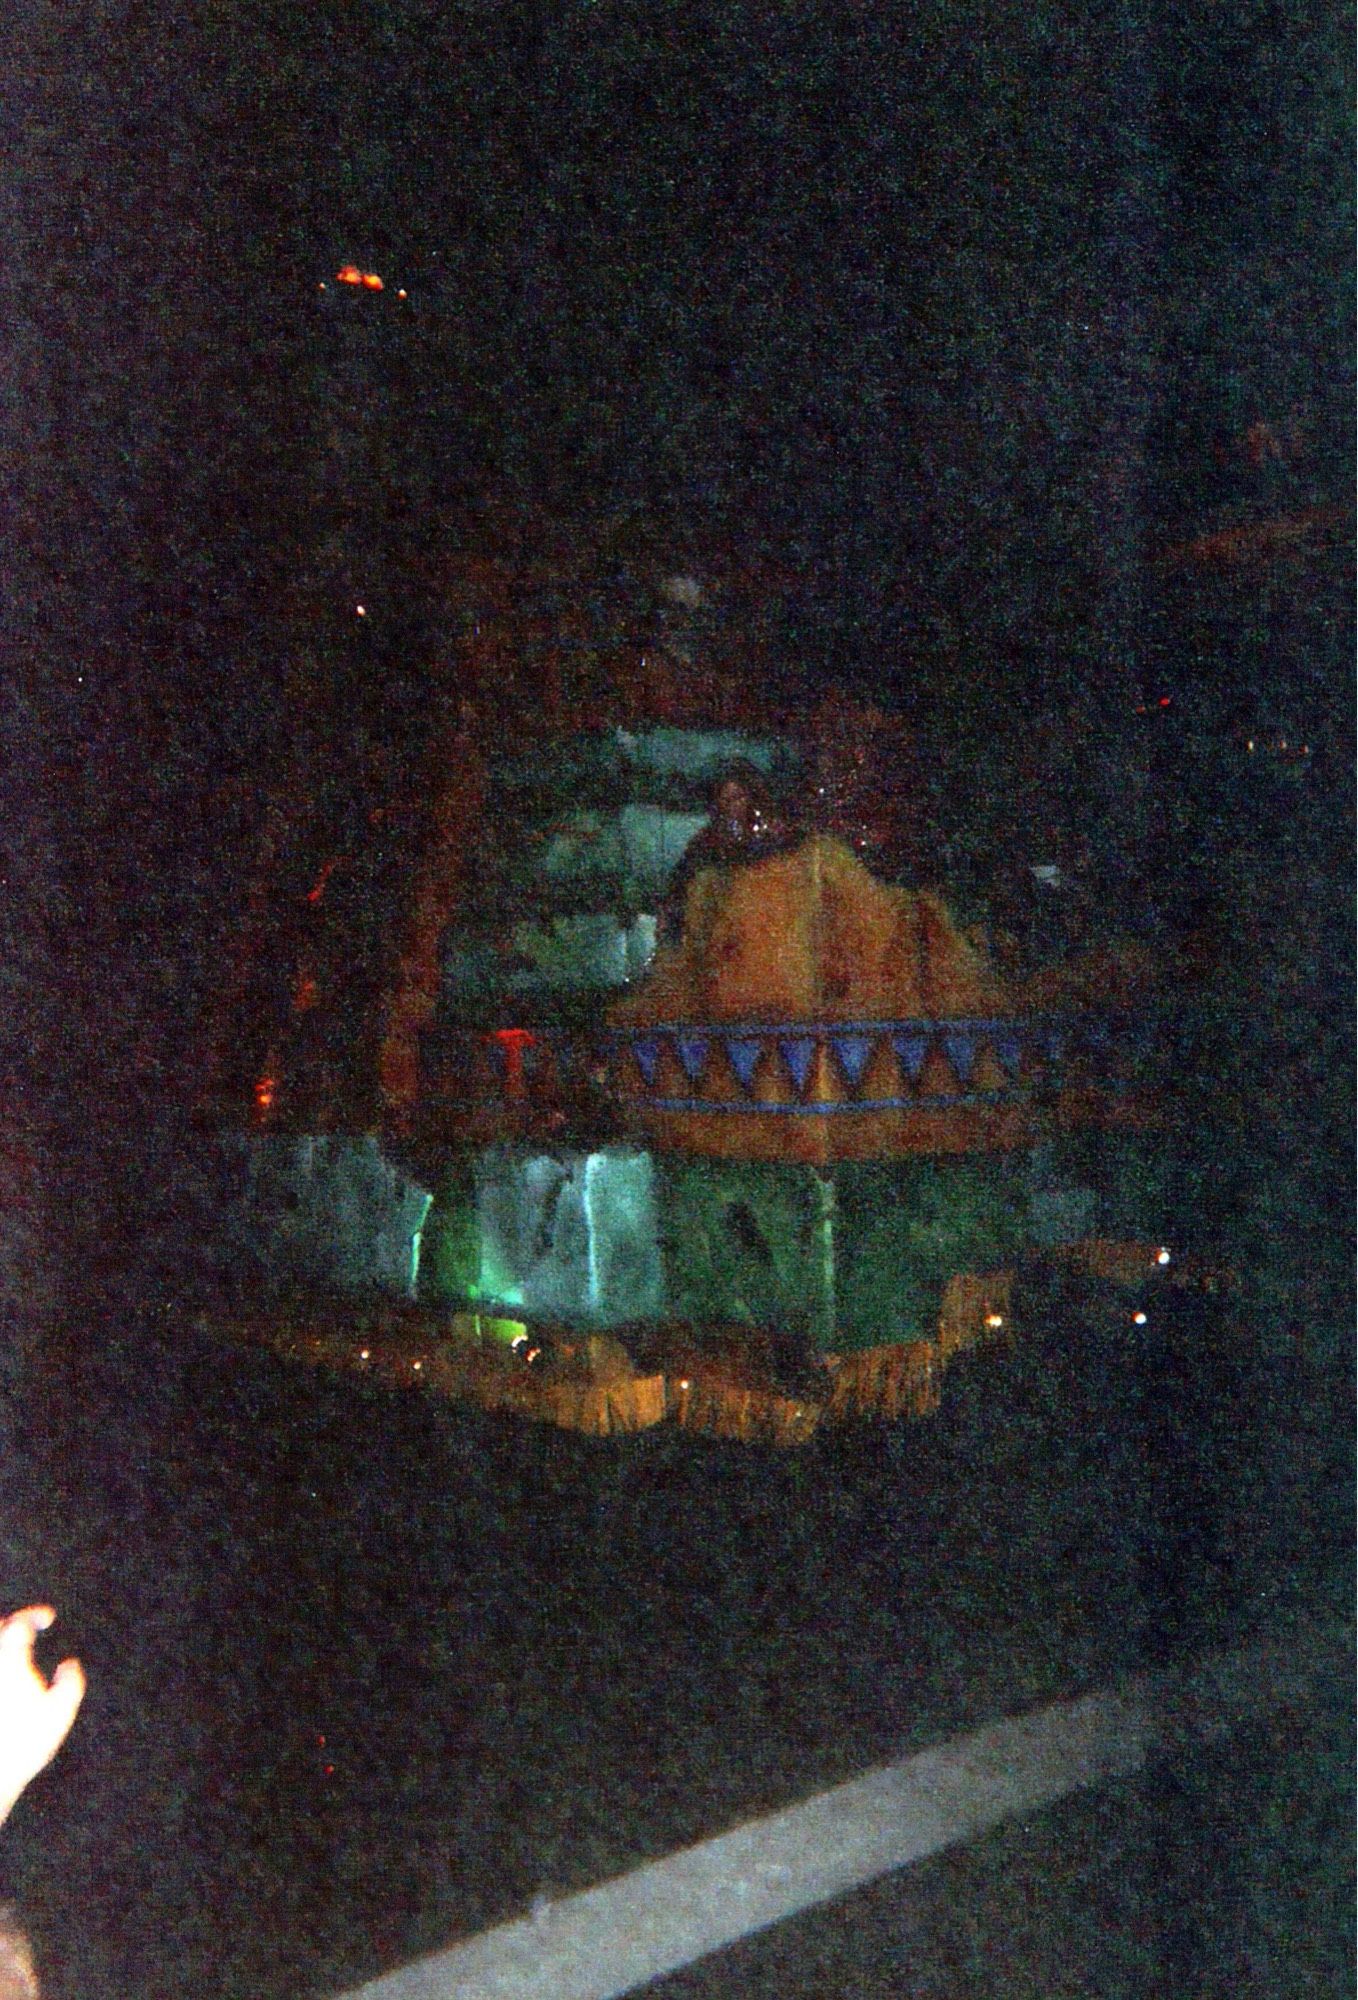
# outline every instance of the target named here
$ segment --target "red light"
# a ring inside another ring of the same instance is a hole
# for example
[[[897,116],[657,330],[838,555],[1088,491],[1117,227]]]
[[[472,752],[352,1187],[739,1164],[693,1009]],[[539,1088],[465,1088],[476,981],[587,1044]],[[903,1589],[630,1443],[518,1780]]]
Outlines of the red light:
[[[1171,705],[1172,698],[1167,696],[1159,699],[1158,707],[1165,708]]]
[[[522,1096],[524,1091],[524,1071],[523,1060],[525,1050],[534,1045],[536,1038],[530,1031],[520,1028],[508,1028],[493,1031],[492,1039],[504,1050],[506,1093],[511,1096]]]
[[[315,883],[306,895],[307,903],[314,905],[321,901],[330,876],[342,857],[337,856],[329,859],[325,862]]]
[[[254,1095],[256,1106],[261,1111],[267,1111],[274,1103],[276,1086],[274,1078],[266,1076],[258,1080],[255,1086]]]

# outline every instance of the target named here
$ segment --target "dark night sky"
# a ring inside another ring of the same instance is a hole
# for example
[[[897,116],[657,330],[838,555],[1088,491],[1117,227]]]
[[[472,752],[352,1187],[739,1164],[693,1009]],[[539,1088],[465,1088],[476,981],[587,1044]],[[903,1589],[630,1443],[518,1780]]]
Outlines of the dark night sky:
[[[449,521],[488,488],[560,507],[646,505],[664,529],[766,541],[810,576],[809,658],[893,691],[958,671],[958,658],[1074,655],[1134,672],[1143,548],[1166,530],[1254,502],[1233,451],[1253,421],[1300,421],[1309,441],[1287,498],[1343,497],[1348,482],[1350,40],[1345,10],[1324,4],[1028,5],[929,0],[900,4],[428,4],[106,4],[25,9],[3,285],[8,322],[12,644],[30,700],[11,724],[12,822],[52,831],[52,869],[80,912],[68,969],[104,1026],[110,948],[170,1007],[203,922],[210,933],[254,838],[252,780],[292,727],[281,698],[289,589],[317,563],[318,522],[347,489],[354,560],[395,552],[435,503]],[[349,258],[386,275],[380,300],[316,290]]]
[[[407,457],[397,471],[416,504],[486,475],[558,504],[644,497],[674,518],[716,514],[739,534],[761,531],[833,571],[873,627],[886,603],[977,614],[1022,626],[1044,561],[1123,563],[1157,513],[1193,512],[1195,469],[1215,437],[1300,404],[1331,454],[1345,443],[1348,69],[1341,9],[1302,4],[1213,7],[939,5],[382,6],[103,7],[35,34],[41,88],[24,108],[29,178],[16,186],[33,253],[19,300],[36,342],[30,367],[78,553],[105,578],[99,623],[211,620],[213,600],[253,624],[266,600],[253,595],[312,497],[318,443],[352,384],[336,379],[315,284],[349,257],[410,289],[407,313],[386,312],[367,393],[396,400]]]

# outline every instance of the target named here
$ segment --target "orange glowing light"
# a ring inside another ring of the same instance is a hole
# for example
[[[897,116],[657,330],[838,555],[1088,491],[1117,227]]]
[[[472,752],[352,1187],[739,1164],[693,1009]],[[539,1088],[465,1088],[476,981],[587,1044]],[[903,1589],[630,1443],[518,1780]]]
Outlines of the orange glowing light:
[[[360,286],[363,282],[363,273],[356,265],[346,264],[335,274],[338,282]]]
[[[383,281],[379,275],[372,273],[363,273],[361,281],[363,286],[368,289],[378,291],[383,290]]]
[[[256,1105],[259,1110],[266,1111],[271,1108],[275,1100],[275,1079],[267,1076],[259,1079],[255,1086],[254,1095]]]

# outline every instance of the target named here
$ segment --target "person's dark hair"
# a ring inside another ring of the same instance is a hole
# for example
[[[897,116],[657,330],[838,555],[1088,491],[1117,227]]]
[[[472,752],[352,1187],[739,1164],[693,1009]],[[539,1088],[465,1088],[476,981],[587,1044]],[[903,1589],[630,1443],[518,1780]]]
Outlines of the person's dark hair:
[[[727,787],[733,785],[740,786],[755,802],[762,802],[767,798],[769,790],[768,782],[763,773],[749,759],[741,758],[723,766],[713,786],[714,803]]]

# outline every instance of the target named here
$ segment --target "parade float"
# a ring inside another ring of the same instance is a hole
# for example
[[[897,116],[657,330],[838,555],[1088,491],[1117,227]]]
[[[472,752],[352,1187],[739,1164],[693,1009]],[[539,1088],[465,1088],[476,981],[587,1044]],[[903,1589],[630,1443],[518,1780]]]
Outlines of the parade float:
[[[238,1327],[285,1352],[606,1436],[668,1422],[721,1435],[797,1442],[823,1423],[927,1415],[957,1354],[1016,1336],[1015,1277],[1036,1262],[1083,1270],[1130,1314],[1171,1261],[1172,1222],[1157,1130],[1164,997],[1146,955],[1098,924],[1045,962],[951,905],[947,884],[931,878],[911,739],[898,720],[832,695],[805,709],[760,698],[758,661],[698,649],[705,590],[685,577],[660,584],[669,631],[650,654],[541,647],[526,704],[513,623],[480,620],[422,765],[321,840],[304,824],[273,845],[228,1032],[219,1030],[216,1105],[234,1266],[248,1294]]]

